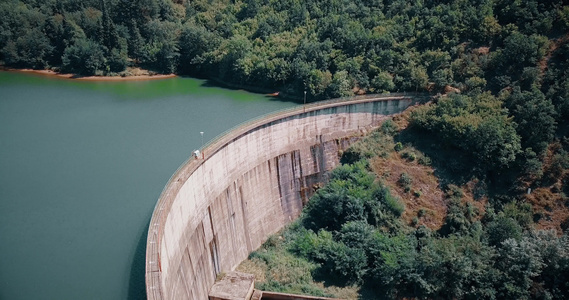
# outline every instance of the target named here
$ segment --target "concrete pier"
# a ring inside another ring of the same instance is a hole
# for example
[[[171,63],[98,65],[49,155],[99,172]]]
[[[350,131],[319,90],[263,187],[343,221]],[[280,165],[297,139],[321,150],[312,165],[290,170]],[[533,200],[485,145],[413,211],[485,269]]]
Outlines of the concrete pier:
[[[420,99],[414,95],[390,95],[381,97],[355,99],[321,103],[274,114],[238,127],[210,143],[204,150],[204,159],[192,158],[182,165],[169,181],[159,199],[154,211],[149,228],[146,259],[146,286],[148,299],[206,299],[218,273],[232,270],[271,235],[299,216],[303,206],[314,191],[313,187],[318,183],[325,182],[328,172],[339,163],[339,153],[360,137],[377,126],[389,115],[399,113]]]

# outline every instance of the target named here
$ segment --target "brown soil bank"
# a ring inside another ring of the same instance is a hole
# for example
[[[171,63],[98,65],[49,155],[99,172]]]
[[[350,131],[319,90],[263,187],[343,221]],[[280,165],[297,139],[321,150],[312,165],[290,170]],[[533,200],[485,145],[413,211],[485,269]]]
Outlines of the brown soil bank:
[[[131,75],[125,76],[83,76],[75,74],[68,74],[56,72],[52,70],[18,69],[0,66],[0,70],[4,71],[19,72],[31,73],[46,76],[56,77],[60,78],[77,80],[92,81],[128,81],[149,80],[162,79],[175,77],[178,75],[172,74],[153,74],[147,70],[137,69],[139,68],[128,70]]]

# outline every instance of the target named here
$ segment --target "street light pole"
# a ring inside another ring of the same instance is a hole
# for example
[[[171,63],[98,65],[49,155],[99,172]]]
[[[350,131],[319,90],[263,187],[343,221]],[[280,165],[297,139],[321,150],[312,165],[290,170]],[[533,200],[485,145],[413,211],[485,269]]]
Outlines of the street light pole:
[[[307,92],[305,89],[304,94],[304,100],[303,109],[304,113],[306,109],[305,105],[306,107],[306,96]]]
[[[204,148],[203,150],[204,142],[204,136],[203,138],[204,132],[202,132],[204,131],[200,132],[202,141],[201,149],[202,155],[202,159],[204,156],[204,152],[203,154]]]

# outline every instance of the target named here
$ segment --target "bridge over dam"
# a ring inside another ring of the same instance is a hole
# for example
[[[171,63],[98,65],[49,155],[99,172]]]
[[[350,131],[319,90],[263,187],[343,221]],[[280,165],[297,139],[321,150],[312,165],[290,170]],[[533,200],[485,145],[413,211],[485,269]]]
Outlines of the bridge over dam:
[[[299,216],[304,205],[312,194],[316,185],[325,182],[328,174],[339,162],[341,152],[366,133],[375,128],[390,115],[399,113],[410,106],[425,99],[426,95],[408,94],[391,94],[382,96],[354,98],[317,103],[271,114],[237,127],[210,142],[203,150],[204,156],[190,159],[180,166],[167,183],[156,205],[149,225],[146,256],[146,289],[148,299],[207,299],[209,291],[219,273],[233,270],[269,237]]]

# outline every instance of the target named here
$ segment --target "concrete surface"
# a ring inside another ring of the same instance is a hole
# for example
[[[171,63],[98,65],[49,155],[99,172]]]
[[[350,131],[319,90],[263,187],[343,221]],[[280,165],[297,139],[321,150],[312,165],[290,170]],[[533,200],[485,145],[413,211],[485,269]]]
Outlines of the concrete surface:
[[[275,114],[237,128],[211,143],[204,149],[205,159],[190,159],[180,167],[167,184],[157,203],[149,227],[146,263],[146,283],[148,299],[206,299],[218,273],[232,270],[271,235],[296,218],[312,193],[314,185],[326,181],[327,173],[339,163],[339,151],[345,149],[362,135],[374,128],[389,115],[400,112],[419,99],[414,97],[396,95],[387,97],[317,104]]]
[[[245,273],[232,271],[225,274],[221,280],[215,282],[210,291],[209,296],[209,300],[250,300],[254,291],[255,275]]]

